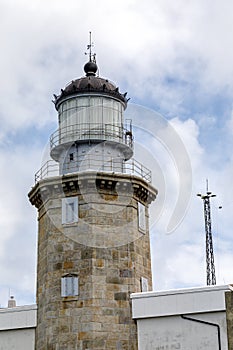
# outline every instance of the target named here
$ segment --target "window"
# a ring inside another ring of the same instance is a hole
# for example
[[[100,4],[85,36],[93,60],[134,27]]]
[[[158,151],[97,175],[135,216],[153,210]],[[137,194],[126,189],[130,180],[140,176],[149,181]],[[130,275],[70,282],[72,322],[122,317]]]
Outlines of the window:
[[[67,274],[61,278],[61,296],[63,297],[74,296],[78,296],[79,292],[78,289],[78,276],[75,274]]]
[[[73,161],[74,159],[74,154],[72,153],[69,154],[70,161]]]
[[[68,224],[78,222],[78,197],[67,197],[62,199],[62,224]]]
[[[148,290],[148,279],[143,277],[141,277],[141,292],[147,292]]]
[[[138,223],[139,229],[145,231],[146,229],[146,222],[145,207],[142,203],[138,202]]]

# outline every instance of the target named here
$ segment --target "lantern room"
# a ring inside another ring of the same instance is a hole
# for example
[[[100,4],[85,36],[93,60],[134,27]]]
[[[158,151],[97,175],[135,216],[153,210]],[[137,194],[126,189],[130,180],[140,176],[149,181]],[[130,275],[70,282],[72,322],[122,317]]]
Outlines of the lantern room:
[[[123,113],[127,106],[128,99],[126,97],[127,93],[121,94],[118,87],[107,79],[95,75],[98,68],[95,62],[90,61],[83,66],[86,75],[69,83],[61,92],[59,96],[55,95],[54,103],[58,113],[58,129],[50,136],[51,156],[55,161],[59,162],[60,174],[64,174],[77,171],[96,170],[119,171],[124,173],[124,162],[130,159],[133,154],[133,139],[131,123],[125,128]]]

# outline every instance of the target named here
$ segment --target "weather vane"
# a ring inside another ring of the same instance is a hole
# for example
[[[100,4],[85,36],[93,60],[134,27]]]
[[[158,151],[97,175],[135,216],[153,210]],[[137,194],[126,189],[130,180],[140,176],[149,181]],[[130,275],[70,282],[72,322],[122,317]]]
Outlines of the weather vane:
[[[89,51],[89,53],[88,52],[85,52],[85,56],[86,55],[90,54],[89,55],[89,61],[92,62],[96,63],[96,53],[92,53],[92,47],[94,47],[94,45],[92,41],[91,32],[90,30],[89,34],[90,38],[89,44],[87,46],[87,51]]]

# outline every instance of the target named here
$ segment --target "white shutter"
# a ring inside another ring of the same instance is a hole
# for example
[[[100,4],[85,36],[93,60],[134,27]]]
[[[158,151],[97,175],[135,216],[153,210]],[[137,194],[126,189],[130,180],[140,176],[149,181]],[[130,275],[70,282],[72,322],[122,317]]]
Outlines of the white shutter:
[[[62,297],[66,297],[67,295],[66,283],[66,279],[67,278],[63,277],[61,279],[61,295]]]
[[[78,279],[78,278],[79,277],[75,276],[73,278],[73,295],[76,296],[79,294],[79,288],[78,281],[79,283]]]
[[[79,294],[78,287],[78,276],[74,275],[67,275],[61,278],[61,296],[64,297],[72,296],[76,296]]]
[[[62,199],[62,224],[66,224],[78,222],[78,197],[67,197]]]
[[[74,202],[72,201],[66,203],[66,209],[65,207],[66,213],[66,223],[70,223],[74,222]]]
[[[144,232],[146,229],[146,221],[145,210],[145,206],[139,202],[138,203],[138,223],[139,229],[143,230]]]
[[[69,277],[65,277],[66,283],[66,288],[67,296],[72,296],[73,294],[73,276],[67,276]]]
[[[148,290],[148,279],[143,277],[141,277],[141,292],[147,292]]]

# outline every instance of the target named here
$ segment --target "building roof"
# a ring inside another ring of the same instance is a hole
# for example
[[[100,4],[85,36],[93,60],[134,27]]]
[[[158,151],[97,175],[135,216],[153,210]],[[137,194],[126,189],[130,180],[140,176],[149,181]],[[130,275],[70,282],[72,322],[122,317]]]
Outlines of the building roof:
[[[131,295],[133,307],[133,318],[139,319],[142,318],[158,317],[175,315],[220,311],[225,311],[226,308],[225,303],[225,292],[232,291],[232,287],[228,285],[224,285],[222,286],[211,286],[199,288],[191,288],[157,292],[134,293]]]
[[[19,306],[11,308],[6,308],[0,309],[0,331],[6,330],[17,329],[28,328],[32,328],[36,327],[36,321],[37,305],[33,304],[34,305]]]

